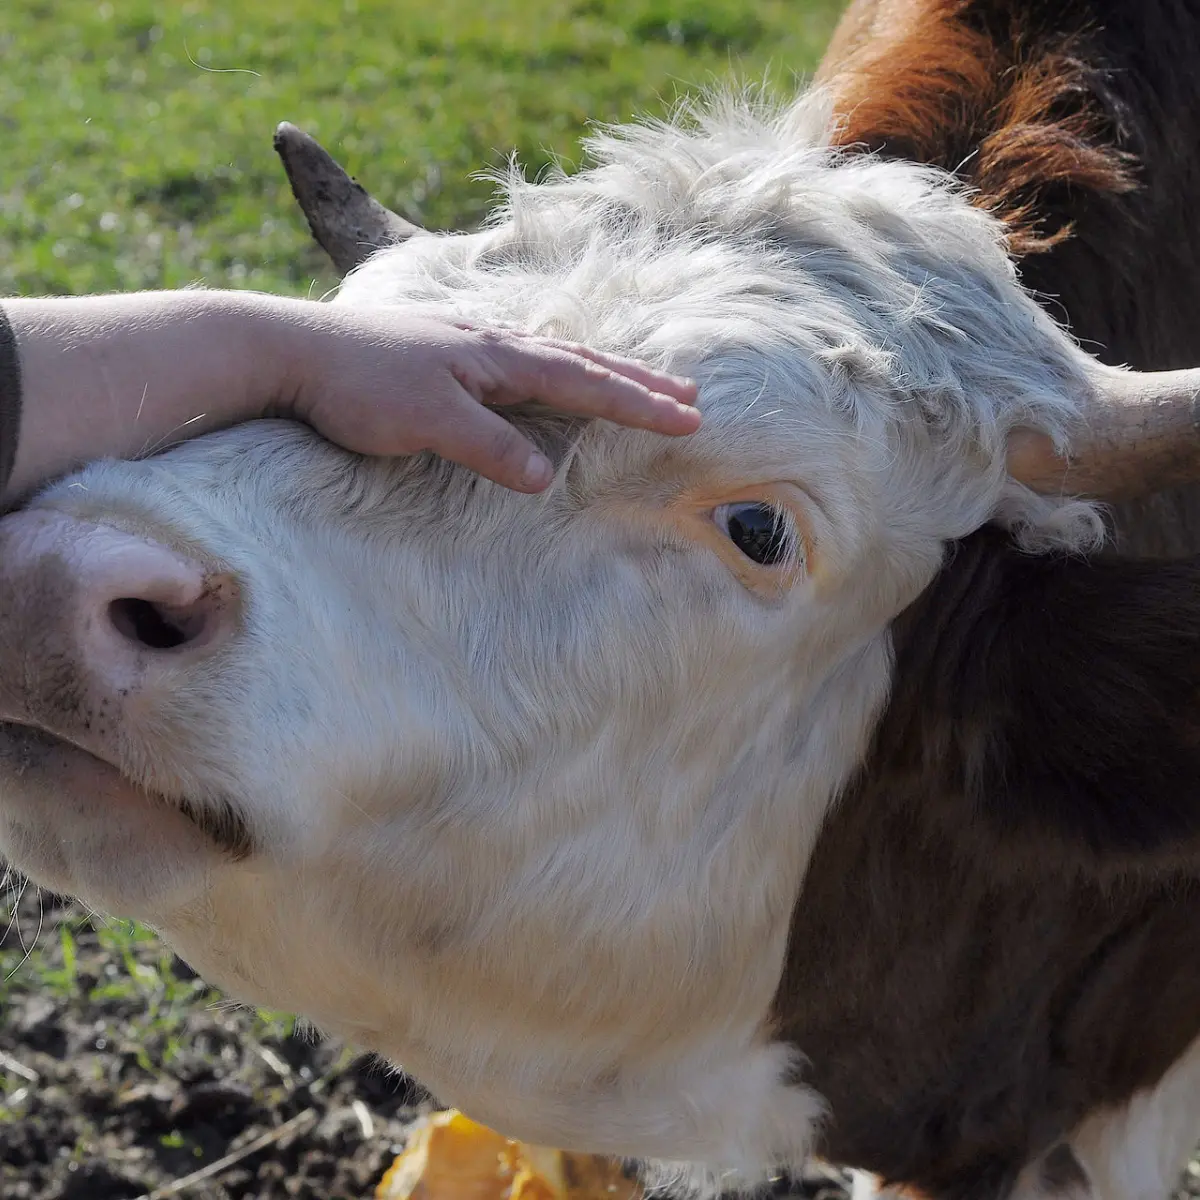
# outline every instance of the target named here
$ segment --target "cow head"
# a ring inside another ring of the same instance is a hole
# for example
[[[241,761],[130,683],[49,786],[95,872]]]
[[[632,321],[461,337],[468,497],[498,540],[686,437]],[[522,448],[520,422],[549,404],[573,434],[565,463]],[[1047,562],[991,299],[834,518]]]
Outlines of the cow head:
[[[515,416],[558,465],[555,485],[536,498],[507,492],[439,460],[363,461],[286,422],[262,422],[203,438],[145,462],[93,464],[0,523],[0,849],[35,880],[154,926],[206,977],[242,999],[288,1008],[403,1065],[440,1096],[504,1131],[548,1144],[735,1166],[802,1156],[820,1100],[789,1082],[789,1054],[765,1024],[807,858],[828,809],[859,761],[889,687],[889,624],[934,577],[947,544],[992,520],[1013,528],[1029,547],[1094,545],[1101,527],[1093,505],[1032,492],[1005,465],[1018,426],[1056,446],[1097,391],[1098,370],[1018,287],[997,226],[932,169],[840,155],[825,146],[824,108],[812,97],[777,115],[719,103],[697,119],[611,131],[591,142],[595,168],[535,184],[509,179],[507,204],[481,233],[396,238],[349,273],[336,302],[420,308],[572,338],[696,376],[706,425],[684,442],[528,410]]]

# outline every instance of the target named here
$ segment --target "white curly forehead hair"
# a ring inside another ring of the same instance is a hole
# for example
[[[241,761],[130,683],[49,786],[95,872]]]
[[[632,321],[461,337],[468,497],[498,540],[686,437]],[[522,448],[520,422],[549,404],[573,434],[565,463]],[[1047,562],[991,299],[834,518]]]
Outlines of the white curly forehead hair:
[[[726,455],[755,430],[783,446],[795,437],[819,457],[819,439],[833,439],[827,461],[844,463],[846,441],[853,441],[853,462],[878,484],[881,516],[944,540],[961,536],[990,519],[1010,526],[1028,547],[1093,547],[1104,536],[1101,518],[1092,504],[1040,497],[1005,472],[1006,439],[1017,426],[1043,431],[1057,449],[1094,388],[1095,365],[1020,286],[998,221],[972,205],[954,178],[937,169],[836,150],[827,96],[812,91],[784,109],[727,94],[684,106],[669,120],[604,129],[584,142],[593,164],[573,176],[557,170],[532,184],[513,167],[503,179],[504,200],[480,233],[415,237],[376,254],[344,280],[341,303],[407,303],[583,342],[697,376],[708,427],[726,435]],[[609,436],[606,463],[618,449]]]

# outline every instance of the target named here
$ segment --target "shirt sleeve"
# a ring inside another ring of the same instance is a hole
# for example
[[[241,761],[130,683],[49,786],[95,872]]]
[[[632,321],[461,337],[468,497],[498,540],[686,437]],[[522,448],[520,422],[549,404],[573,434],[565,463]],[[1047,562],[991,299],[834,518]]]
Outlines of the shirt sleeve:
[[[11,476],[15,460],[21,420],[22,396],[22,383],[19,357],[15,334],[4,308],[0,304],[0,492],[6,487]]]

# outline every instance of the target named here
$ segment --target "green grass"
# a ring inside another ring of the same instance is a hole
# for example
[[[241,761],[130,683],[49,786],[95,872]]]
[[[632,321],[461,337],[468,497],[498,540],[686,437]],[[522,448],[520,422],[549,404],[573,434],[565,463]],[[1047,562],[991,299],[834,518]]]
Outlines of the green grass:
[[[0,950],[0,1015],[19,994],[31,992],[80,1004],[97,1004],[120,1013],[123,1036],[137,1046],[140,1064],[146,1071],[153,1068],[145,1046],[154,1045],[157,1065],[168,1068],[179,1048],[189,1012],[197,1006],[222,1003],[221,995],[197,978],[180,978],[174,969],[174,955],[161,944],[154,933],[131,921],[80,918],[78,922],[39,929],[28,921],[22,931],[28,946]],[[259,1009],[252,1023],[255,1036],[288,1037],[295,1031],[296,1020],[289,1014]],[[7,1077],[0,1065],[0,1097],[20,1082]],[[82,968],[77,948],[77,934],[87,943]],[[10,918],[5,904],[0,904],[0,933]]]
[[[432,228],[468,227],[486,210],[493,188],[471,174],[502,163],[514,149],[531,173],[558,157],[576,163],[583,125],[661,111],[681,93],[719,80],[742,79],[789,90],[816,62],[843,3],[839,0],[206,0],[3,0],[0,23],[0,295],[88,292],[204,283],[303,294],[333,281],[297,213],[271,145],[273,127],[285,118],[311,131],[385,203]]]

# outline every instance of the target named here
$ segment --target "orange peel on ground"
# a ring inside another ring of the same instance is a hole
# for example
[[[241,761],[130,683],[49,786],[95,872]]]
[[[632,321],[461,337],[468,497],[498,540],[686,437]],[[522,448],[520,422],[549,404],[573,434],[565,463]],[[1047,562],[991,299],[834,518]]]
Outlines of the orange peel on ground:
[[[375,1200],[643,1200],[640,1185],[626,1176],[618,1161],[599,1156],[561,1151],[514,1141],[470,1120],[455,1109],[424,1117],[415,1128],[407,1148],[394,1161],[375,1191]]]

